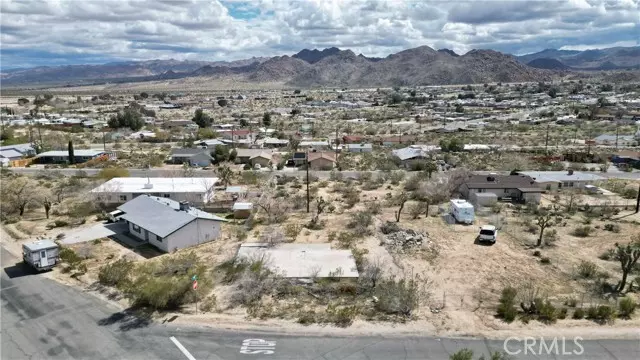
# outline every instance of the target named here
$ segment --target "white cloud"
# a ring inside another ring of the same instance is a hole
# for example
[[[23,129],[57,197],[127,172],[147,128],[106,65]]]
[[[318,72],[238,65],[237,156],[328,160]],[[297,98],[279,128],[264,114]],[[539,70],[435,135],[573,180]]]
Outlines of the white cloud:
[[[640,29],[640,10],[638,0],[622,0],[474,1],[456,2],[401,0],[193,0],[186,1],[156,0],[119,0],[91,1],[53,0],[45,2],[2,0],[0,10],[3,14],[0,35],[3,65],[16,65],[20,63],[44,62],[36,53],[47,53],[64,58],[80,55],[93,58],[142,60],[157,58],[216,60],[230,60],[256,56],[291,54],[305,48],[339,46],[370,56],[383,56],[410,47],[428,45],[435,48],[448,47],[460,53],[475,48],[489,48],[516,53],[532,52],[551,47],[579,47],[590,48],[619,44],[636,45]]]

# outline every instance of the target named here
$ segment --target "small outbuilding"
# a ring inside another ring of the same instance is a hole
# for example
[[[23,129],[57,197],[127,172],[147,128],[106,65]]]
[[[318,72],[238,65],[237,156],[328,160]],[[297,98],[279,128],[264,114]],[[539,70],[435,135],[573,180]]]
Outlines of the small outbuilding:
[[[250,215],[253,208],[253,204],[248,202],[236,202],[233,206],[233,210],[234,218],[237,219],[247,219]]]

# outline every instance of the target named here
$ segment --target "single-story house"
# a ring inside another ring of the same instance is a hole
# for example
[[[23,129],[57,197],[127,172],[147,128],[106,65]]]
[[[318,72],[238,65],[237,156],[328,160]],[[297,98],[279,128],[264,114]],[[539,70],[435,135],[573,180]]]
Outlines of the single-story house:
[[[133,139],[133,140],[149,138],[155,138],[156,136],[155,132],[143,130],[143,131],[134,132],[128,136],[129,139]]]
[[[271,162],[273,153],[267,149],[236,149],[236,158],[239,163],[255,165],[255,163],[259,163],[262,166],[265,162],[267,165]]]
[[[336,154],[333,152],[308,152],[308,158],[309,168],[315,170],[329,170],[333,169],[337,161],[336,158]]]
[[[177,201],[187,201],[193,204],[204,204],[209,202],[213,199],[214,193],[214,187],[218,181],[218,178],[181,177],[169,178],[147,177],[118,177],[112,179],[93,189],[91,193],[95,196],[97,201],[109,204],[121,204],[141,195],[149,195],[171,199]]]
[[[232,129],[230,130],[218,130],[218,134],[225,139],[234,141],[243,140],[247,140],[250,142],[254,142],[258,134],[257,132],[254,132],[248,129]]]
[[[130,235],[146,242],[165,252],[181,249],[212,241],[220,237],[220,226],[224,219],[192,207],[186,202],[179,202],[165,198],[146,195],[141,195],[117,208],[124,213],[119,218],[128,224]]]
[[[293,162],[294,166],[301,166],[306,164],[306,153],[304,152],[295,152],[293,153],[291,161]]]
[[[213,148],[214,148],[218,145],[225,146],[228,144],[218,139],[205,139],[207,140],[202,140],[197,143],[200,147]]]
[[[304,140],[300,142],[298,147],[301,149],[316,150],[322,151],[320,150],[326,150],[330,148],[330,144],[328,140],[318,141],[308,140]]]
[[[285,147],[289,145],[289,140],[285,139],[270,138],[266,138],[263,142],[263,146],[269,148],[281,148]]]
[[[171,156],[171,163],[178,164],[188,163],[192,166],[210,166],[213,160],[208,149],[196,148],[185,148],[183,149],[172,149]]]
[[[363,142],[364,141],[364,137],[363,136],[353,135],[345,135],[347,136],[343,136],[342,139],[344,144],[358,144]]]
[[[476,194],[493,193],[497,200],[509,199],[515,202],[532,203],[539,204],[543,190],[537,186],[531,177],[524,175],[504,175],[491,174],[487,175],[472,175],[460,186],[459,191],[466,199],[475,204],[479,204]],[[481,204],[490,202],[486,195],[482,195]]]
[[[531,177],[537,186],[546,191],[552,191],[559,190],[563,188],[584,188],[585,185],[592,185],[597,182],[605,180],[605,178],[598,175],[571,170],[565,171],[523,171],[518,173],[524,175]]]
[[[350,278],[354,279],[359,277],[354,257],[351,250],[333,250],[329,243],[319,244],[302,244],[296,243],[278,244],[274,246],[264,243],[244,243],[239,248],[236,256],[237,260],[247,260],[262,259],[267,267],[286,278],[297,279],[324,278]]]
[[[233,210],[234,218],[237,219],[247,219],[250,215],[253,208],[253,204],[248,202],[236,202],[233,206]]]
[[[99,158],[104,157],[110,160],[116,160],[116,153],[112,151],[76,149],[74,152],[74,163],[82,163]],[[49,151],[38,154],[35,158],[35,161],[39,163],[69,163],[69,152],[65,149],[60,151]]]
[[[0,146],[0,151],[12,150],[17,152],[21,154],[26,157],[33,156],[37,153],[36,152],[33,146],[29,143],[25,143],[23,144],[19,144]]]
[[[256,166],[256,164],[258,164],[262,167],[268,167],[271,165],[272,159],[272,153],[269,151],[264,151],[264,150],[250,157],[249,162],[252,166]]]
[[[181,120],[169,120],[164,122],[163,125],[166,128],[179,128],[186,127],[190,125],[194,124],[194,122],[190,120],[183,119]]]
[[[640,151],[634,151],[624,150],[616,153],[610,159],[612,163],[617,164],[628,164],[632,165],[640,164]]]
[[[346,144],[347,151],[350,152],[360,153],[365,152],[372,152],[373,149],[372,144]]]
[[[402,163],[404,167],[409,167],[414,161],[421,160],[426,160],[430,158],[432,153],[440,151],[440,147],[435,145],[411,145],[404,148],[393,150],[392,154],[399,158]]]

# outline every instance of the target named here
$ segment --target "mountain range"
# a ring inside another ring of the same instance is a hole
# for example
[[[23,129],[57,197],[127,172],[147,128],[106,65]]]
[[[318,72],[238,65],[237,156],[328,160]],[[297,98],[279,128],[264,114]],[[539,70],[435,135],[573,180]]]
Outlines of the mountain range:
[[[461,55],[449,49],[434,50],[426,45],[396,53],[383,58],[374,58],[333,47],[322,50],[305,49],[291,56],[260,57],[228,62],[157,60],[134,62],[109,63],[102,65],[76,65],[9,70],[1,72],[0,77],[4,86],[61,85],[73,85],[147,81],[203,77],[214,79],[233,78],[240,81],[257,82],[276,82],[296,87],[401,86],[432,85],[502,82],[542,81],[551,79],[554,75],[570,70],[602,70],[640,68],[640,47],[579,51],[559,50],[548,49],[534,54],[515,56],[491,50],[473,50]]]
[[[617,47],[602,49],[580,51],[572,50],[566,50],[546,49],[536,53],[518,56],[518,60],[529,65],[538,68],[559,70],[557,69],[568,70],[584,71],[605,70],[632,69],[640,69],[640,46],[634,47]]]

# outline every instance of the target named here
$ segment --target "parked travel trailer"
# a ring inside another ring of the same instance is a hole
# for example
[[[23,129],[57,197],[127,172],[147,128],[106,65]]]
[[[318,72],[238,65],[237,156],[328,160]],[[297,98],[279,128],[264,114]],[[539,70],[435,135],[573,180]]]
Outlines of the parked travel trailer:
[[[43,271],[51,269],[56,265],[59,259],[59,246],[51,240],[39,240],[31,243],[23,244],[23,258],[24,262],[30,265],[39,271]]]
[[[465,200],[461,199],[455,199],[450,201],[451,207],[451,213],[455,220],[460,223],[471,224],[474,222],[475,218],[474,213],[474,209],[473,205]]]

